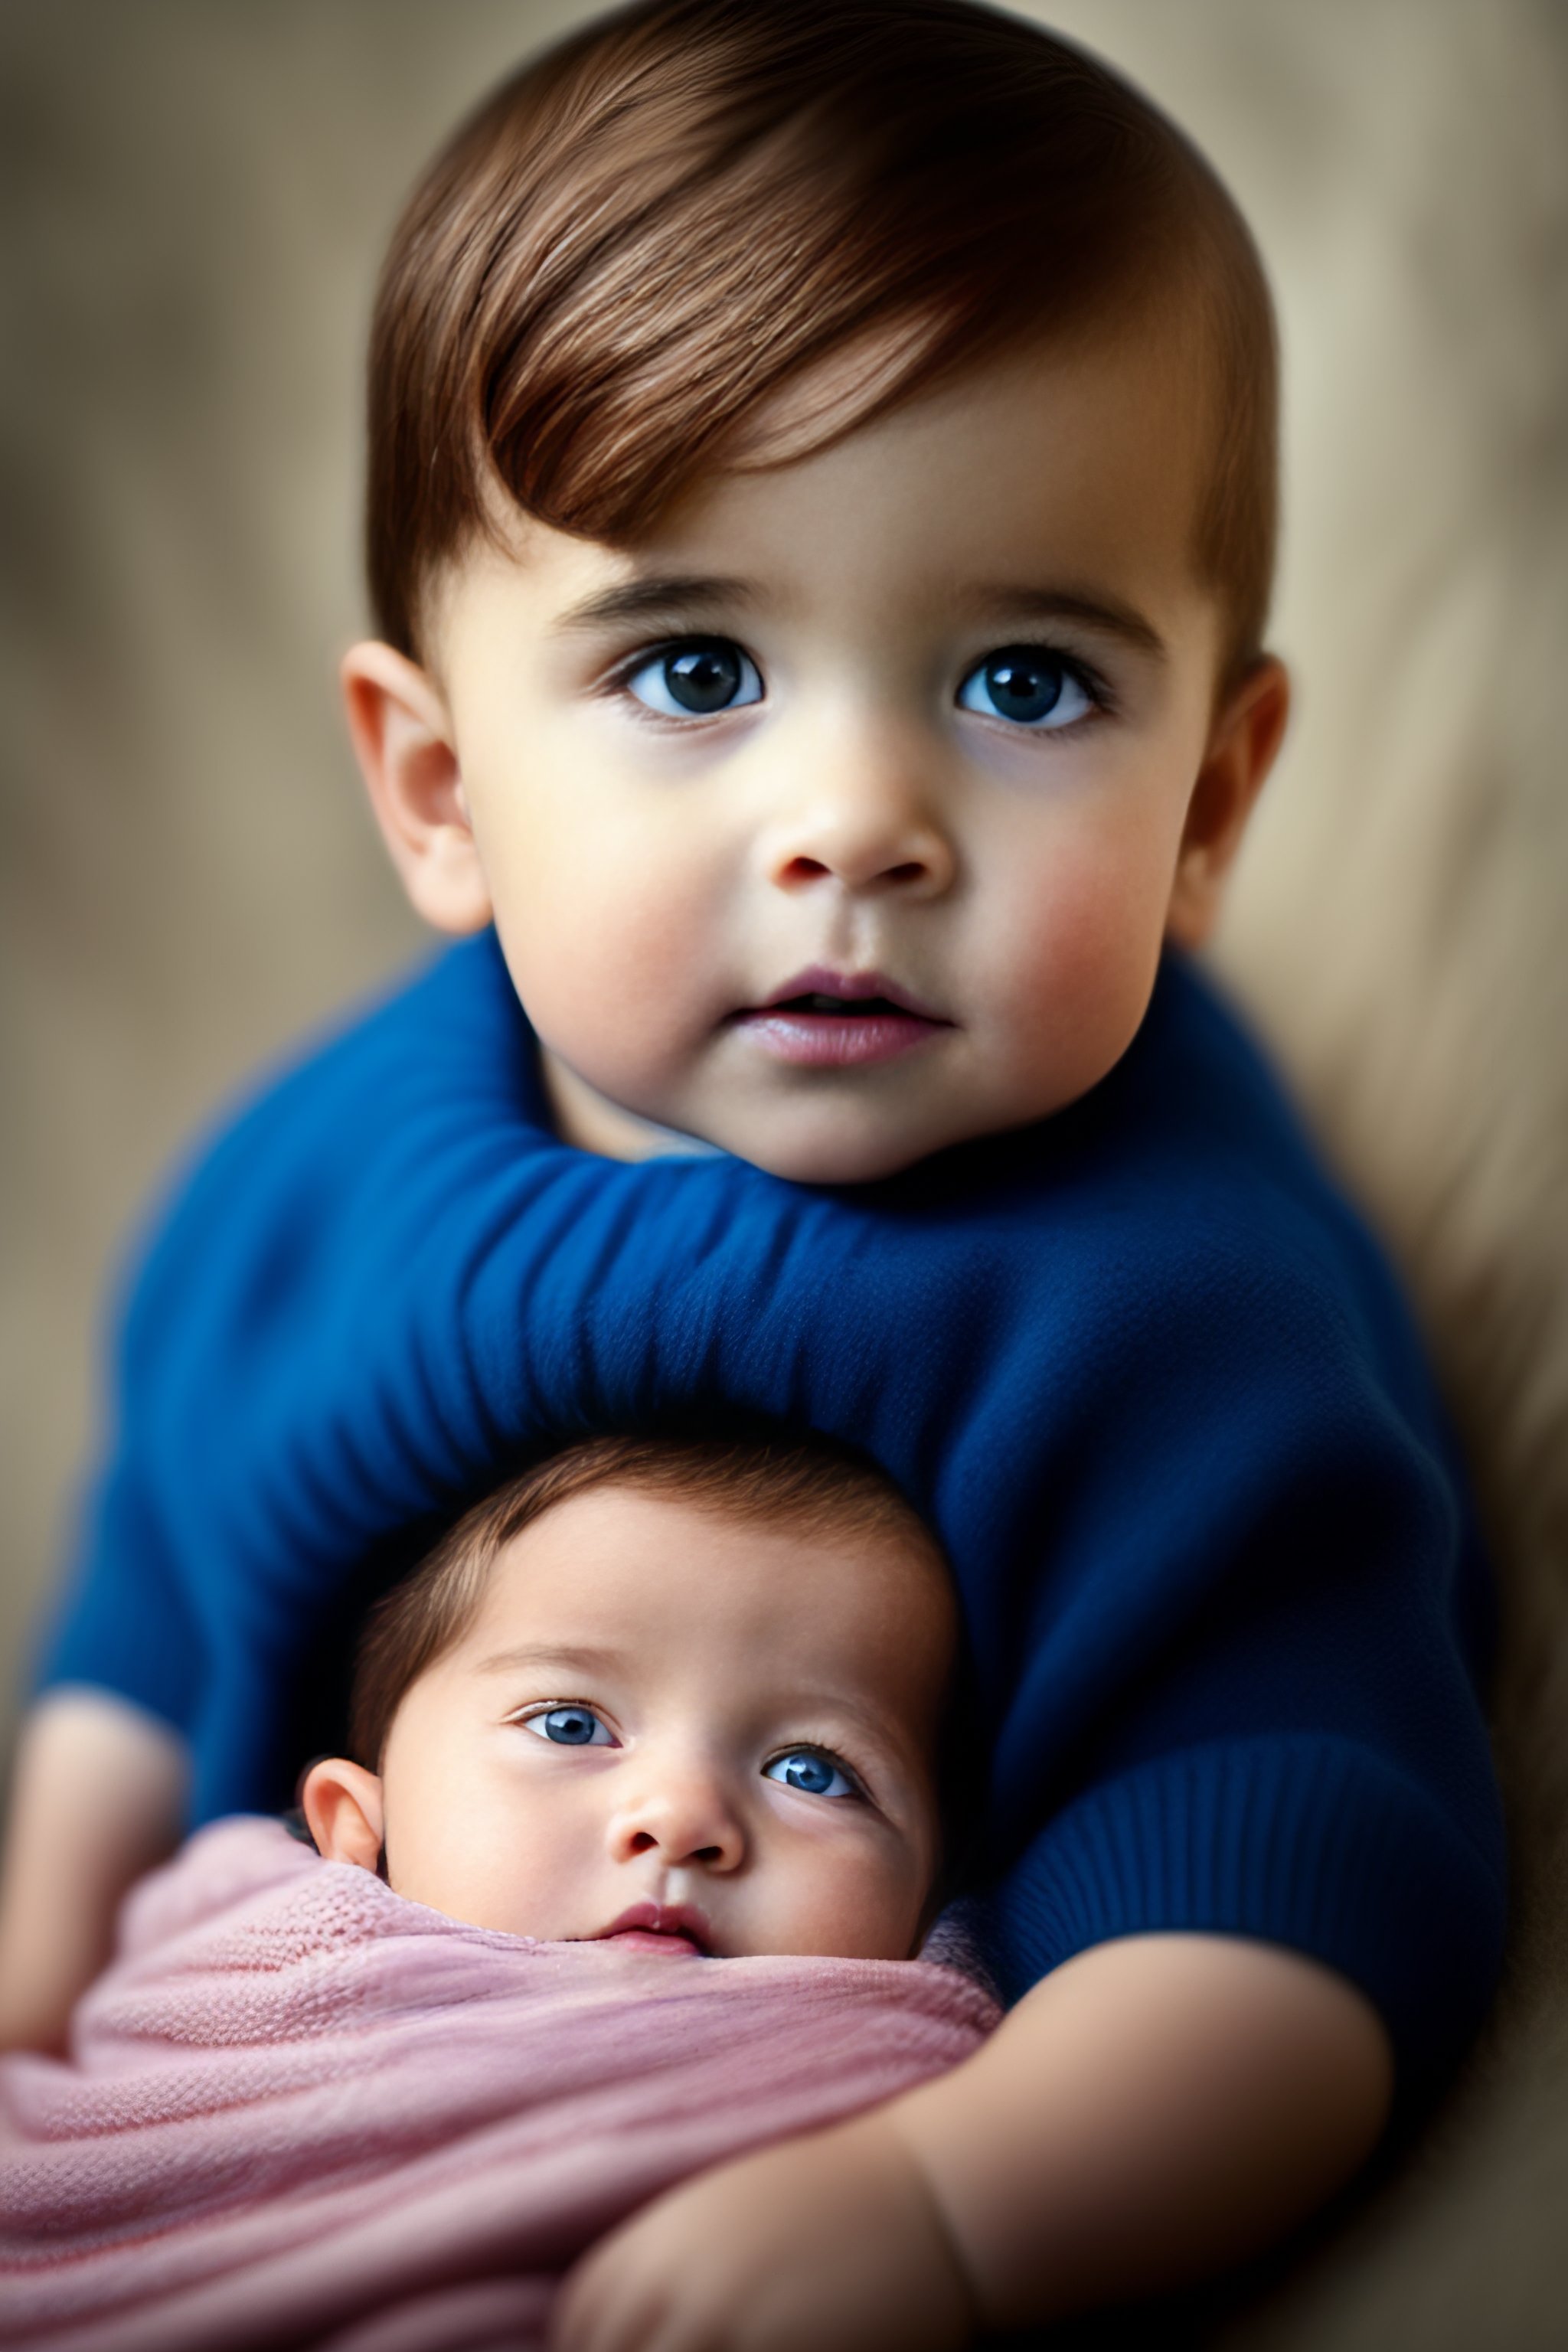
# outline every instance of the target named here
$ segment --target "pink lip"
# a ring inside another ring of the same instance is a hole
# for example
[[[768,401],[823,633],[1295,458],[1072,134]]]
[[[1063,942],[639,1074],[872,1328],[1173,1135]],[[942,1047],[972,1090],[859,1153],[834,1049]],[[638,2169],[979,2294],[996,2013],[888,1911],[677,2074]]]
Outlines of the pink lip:
[[[593,1940],[615,1941],[626,1948],[671,1954],[688,1953],[703,1957],[710,1949],[711,1938],[708,1922],[700,1910],[687,1905],[666,1906],[645,1901],[628,1907]]]
[[[826,967],[809,967],[790,980],[760,1006],[744,1010],[734,1018],[763,1050],[775,1058],[798,1066],[859,1067],[891,1060],[954,1025],[877,971],[845,974]],[[795,1000],[817,995],[830,996],[847,1003],[867,1003],[865,1013],[809,1009]]]

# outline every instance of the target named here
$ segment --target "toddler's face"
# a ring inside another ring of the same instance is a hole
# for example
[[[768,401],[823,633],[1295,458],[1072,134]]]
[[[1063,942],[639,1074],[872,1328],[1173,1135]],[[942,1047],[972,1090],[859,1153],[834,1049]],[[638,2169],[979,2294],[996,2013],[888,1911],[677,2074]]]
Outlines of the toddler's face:
[[[510,552],[476,546],[436,599],[430,702],[454,765],[439,867],[448,877],[471,827],[472,886],[456,915],[439,888],[420,902],[456,929],[492,913],[568,1138],[624,1158],[670,1146],[647,1123],[706,1139],[802,1181],[860,1181],[900,1169],[945,1144],[1045,1116],[1085,1092],[1118,1060],[1143,1015],[1166,930],[1194,935],[1275,738],[1254,721],[1215,768],[1218,607],[1194,572],[1194,512],[1205,446],[1196,367],[1149,326],[998,364],[777,470],[727,473],[682,502],[630,553],[518,521]]]
[[[473,1925],[545,1939],[610,1939],[668,1954],[817,1953],[901,1958],[913,1949],[938,1858],[933,1754],[954,1639],[953,1602],[942,1571],[895,1532],[814,1534],[753,1525],[679,1500],[607,1486],[559,1503],[524,1530],[499,1558],[468,1633],[411,1685],[394,1717],[380,1779],[387,1877],[395,1891]]]

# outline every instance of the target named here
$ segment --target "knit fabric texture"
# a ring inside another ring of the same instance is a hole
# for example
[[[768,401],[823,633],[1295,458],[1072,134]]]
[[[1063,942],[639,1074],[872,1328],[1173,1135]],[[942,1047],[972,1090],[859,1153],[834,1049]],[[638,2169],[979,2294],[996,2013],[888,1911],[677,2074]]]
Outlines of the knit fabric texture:
[[[753,1416],[849,1440],[878,1459],[942,1534],[960,1586],[986,1761],[972,1868],[993,1971],[1010,1997],[1080,1948],[1124,1933],[1184,1928],[1268,1938],[1319,1958],[1363,1988],[1389,2024],[1405,2094],[1441,2081],[1484,2013],[1500,1966],[1505,1897],[1501,1825],[1479,1692],[1489,1618],[1486,1568],[1426,1363],[1385,1262],[1322,1171],[1260,1055],[1199,973],[1171,955],[1131,1051],[1079,1105],[1034,1127],[954,1149],[886,1183],[837,1190],[789,1185],[724,1154],[623,1165],[565,1147],[552,1134],[531,1036],[490,933],[446,951],[407,986],[276,1080],[202,1150],[156,1221],[122,1313],[111,1439],[39,1678],[104,1685],[179,1727],[195,1754],[194,1820],[284,1803],[363,1602],[500,1474],[588,1432],[745,1427]]]

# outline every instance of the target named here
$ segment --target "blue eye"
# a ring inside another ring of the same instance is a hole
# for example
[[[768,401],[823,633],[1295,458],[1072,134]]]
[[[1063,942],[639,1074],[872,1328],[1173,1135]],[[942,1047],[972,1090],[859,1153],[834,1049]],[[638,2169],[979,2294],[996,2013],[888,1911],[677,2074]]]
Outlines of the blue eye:
[[[556,1706],[525,1718],[525,1727],[539,1737],[557,1744],[580,1747],[614,1745],[614,1738],[608,1727],[593,1709],[585,1706],[574,1704]]]
[[[1095,709],[1095,701],[1077,670],[1064,658],[1041,646],[1015,646],[990,654],[962,683],[957,698],[959,707],[1039,731],[1052,731],[1070,725]]]
[[[858,1787],[831,1756],[813,1748],[797,1748],[773,1759],[763,1769],[763,1776],[786,1786],[815,1796],[836,1798],[859,1796]]]
[[[763,683],[754,663],[737,645],[723,639],[693,639],[662,650],[626,675],[626,688],[646,708],[665,716],[712,715],[753,704],[763,699]]]

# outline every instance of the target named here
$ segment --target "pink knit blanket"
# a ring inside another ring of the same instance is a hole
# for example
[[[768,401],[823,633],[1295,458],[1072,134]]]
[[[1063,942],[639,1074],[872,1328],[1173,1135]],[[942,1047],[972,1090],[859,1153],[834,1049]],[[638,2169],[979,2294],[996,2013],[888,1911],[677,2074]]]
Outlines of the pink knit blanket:
[[[129,1898],[116,1961],[78,2007],[68,2061],[16,2055],[0,2061],[0,2344],[68,2352],[209,2352],[307,2344],[340,2352],[483,2352],[540,2342],[555,2277],[596,2235],[683,2176],[760,2144],[837,2119],[919,2083],[968,2055],[996,2020],[993,2003],[972,1979],[949,1965],[784,1958],[709,1960],[630,1954],[605,1946],[531,1942],[464,1927],[394,1895],[367,1871],[321,1861],[275,1822],[238,1819],[210,1827]]]

